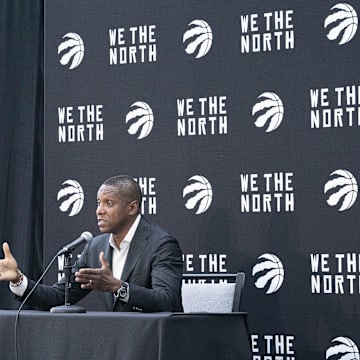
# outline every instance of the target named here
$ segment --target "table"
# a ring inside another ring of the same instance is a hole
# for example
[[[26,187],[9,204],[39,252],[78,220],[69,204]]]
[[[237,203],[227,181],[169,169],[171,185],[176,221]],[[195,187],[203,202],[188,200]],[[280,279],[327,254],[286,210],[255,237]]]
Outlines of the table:
[[[82,314],[62,314],[29,310],[21,311],[18,321],[17,332],[18,358],[16,359],[15,344],[15,325],[16,311],[8,310],[0,310],[0,359],[5,360],[72,360],[100,360],[182,360],[201,359],[212,360],[232,359],[236,360],[251,359],[251,353],[246,326],[246,313],[215,314],[211,313],[125,313],[89,312]]]

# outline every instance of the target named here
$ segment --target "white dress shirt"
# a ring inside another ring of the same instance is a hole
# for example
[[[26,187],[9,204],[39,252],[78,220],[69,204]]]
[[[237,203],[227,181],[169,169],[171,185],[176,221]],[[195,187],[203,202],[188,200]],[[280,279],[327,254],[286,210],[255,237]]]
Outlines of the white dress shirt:
[[[128,253],[130,245],[135,233],[141,218],[141,215],[139,214],[132,225],[128,232],[120,244],[120,248],[118,248],[114,241],[112,233],[109,240],[110,245],[113,249],[112,262],[112,268],[113,276],[118,279],[121,279],[122,274],[125,263]]]

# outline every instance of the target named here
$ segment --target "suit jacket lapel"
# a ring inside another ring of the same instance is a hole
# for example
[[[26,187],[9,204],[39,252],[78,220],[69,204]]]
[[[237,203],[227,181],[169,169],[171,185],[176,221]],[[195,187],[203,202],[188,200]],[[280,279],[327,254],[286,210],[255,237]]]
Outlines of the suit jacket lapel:
[[[107,262],[112,266],[112,251],[113,251],[107,240],[104,250],[104,255]],[[105,300],[106,304],[106,308],[111,309],[113,308],[114,297],[112,296],[114,295],[109,292],[104,292]]]
[[[140,222],[132,240],[130,246],[129,250],[121,278],[125,281],[128,280],[136,264],[146,245],[146,240],[149,235],[150,231],[149,225],[145,219],[141,218]]]

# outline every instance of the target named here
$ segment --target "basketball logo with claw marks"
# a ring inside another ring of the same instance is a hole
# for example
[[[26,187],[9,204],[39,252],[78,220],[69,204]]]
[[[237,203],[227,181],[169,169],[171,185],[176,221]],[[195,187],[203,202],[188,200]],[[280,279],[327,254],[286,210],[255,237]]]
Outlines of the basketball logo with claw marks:
[[[328,31],[327,38],[332,41],[337,41],[339,45],[343,45],[350,42],[356,34],[358,26],[358,17],[356,12],[352,6],[348,4],[344,3],[338,3],[330,8],[331,14],[327,16],[324,22],[324,28]]]
[[[334,345],[328,348],[326,352],[326,360],[358,360],[360,359],[359,355],[359,351],[357,346],[354,341],[347,337],[340,336],[333,339],[332,342]]]
[[[62,187],[59,191],[57,195],[57,199],[60,204],[59,208],[61,212],[67,213],[71,217],[79,214],[83,206],[84,202],[84,193],[82,188],[80,184],[75,180],[67,180],[62,183]]]
[[[256,127],[261,128],[265,128],[265,132],[271,132],[276,130],[280,125],[283,119],[284,112],[284,108],[283,103],[279,96],[272,92],[264,92],[258,96],[258,100],[256,104],[252,107],[252,115],[255,119],[254,123]]]
[[[275,255],[266,253],[258,257],[258,262],[254,266],[252,270],[252,276],[256,278],[255,285],[258,289],[266,289],[266,294],[272,294],[278,291],[283,284],[284,276],[284,268],[282,263],[279,258]]]
[[[136,136],[137,139],[143,139],[147,137],[150,133],[153,127],[154,121],[154,117],[153,112],[150,106],[146,103],[142,101],[138,101],[130,105],[132,109],[126,116],[126,123],[128,126],[128,133],[131,135]]]
[[[203,20],[194,20],[188,24],[188,30],[184,33],[183,38],[183,42],[185,45],[185,52],[190,55],[194,55],[196,59],[202,58],[209,52],[212,45],[213,36],[211,28],[207,22]]]
[[[330,174],[330,180],[327,181],[324,186],[324,194],[328,194],[327,202],[329,206],[336,207],[341,212],[350,209],[356,201],[358,192],[358,187],[356,179],[350,171],[346,170],[339,169],[334,171]]]
[[[66,66],[71,70],[77,68],[81,63],[83,59],[84,55],[84,43],[82,39],[78,34],[74,33],[68,33],[63,36],[63,40],[58,47],[58,54],[60,57],[60,64]]]
[[[186,200],[185,207],[190,210],[195,210],[195,214],[199,215],[204,213],[208,210],[210,206],[212,201],[213,193],[211,185],[207,179],[203,176],[199,175],[195,175],[188,179],[189,184],[183,190],[183,198]]]

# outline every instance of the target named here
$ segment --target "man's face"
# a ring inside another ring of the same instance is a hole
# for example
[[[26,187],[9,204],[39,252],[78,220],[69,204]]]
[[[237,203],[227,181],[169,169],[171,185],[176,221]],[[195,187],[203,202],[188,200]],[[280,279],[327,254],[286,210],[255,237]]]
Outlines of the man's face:
[[[121,231],[125,229],[131,221],[131,210],[130,201],[124,198],[122,198],[118,191],[115,187],[107,185],[103,185],[98,189],[97,200],[97,207],[96,212],[98,224],[99,229],[101,233],[112,233],[115,235],[121,233]]]

